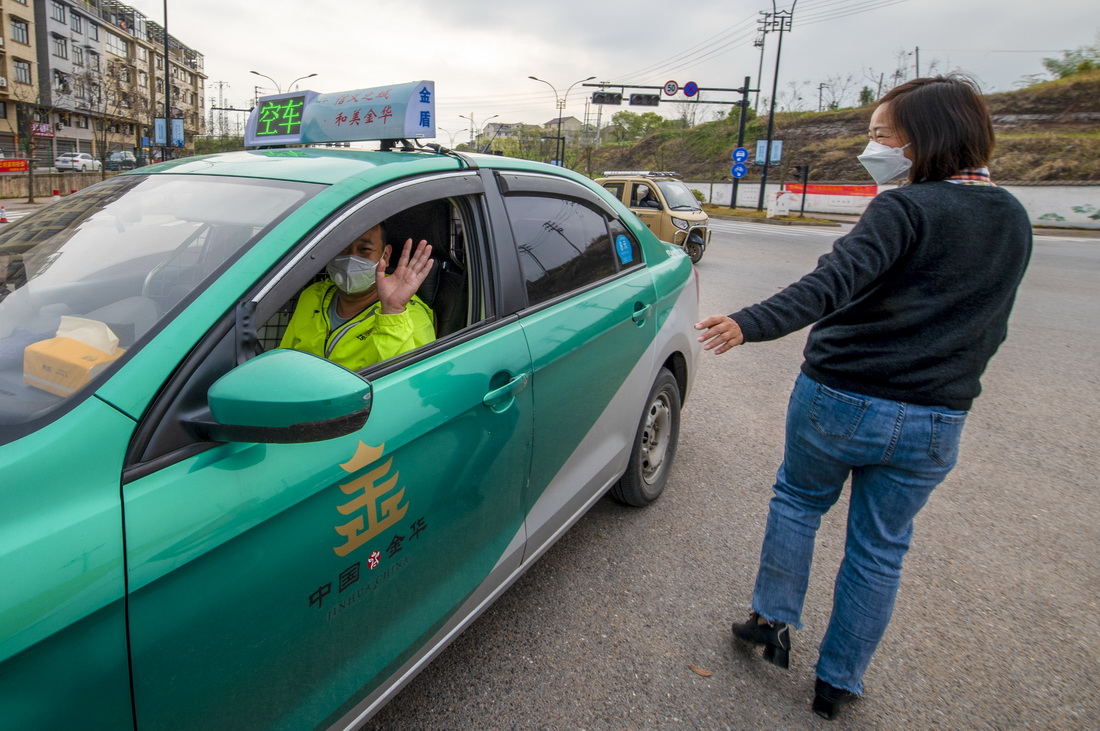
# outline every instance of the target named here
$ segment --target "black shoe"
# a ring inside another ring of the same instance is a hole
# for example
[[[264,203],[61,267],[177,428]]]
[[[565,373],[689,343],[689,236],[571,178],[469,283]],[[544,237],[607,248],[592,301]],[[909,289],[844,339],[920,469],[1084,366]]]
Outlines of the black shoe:
[[[837,688],[817,677],[815,683],[815,696],[812,706],[813,711],[818,715],[832,721],[838,714],[840,707],[855,700],[859,697],[857,694],[844,689]]]
[[[763,656],[764,659],[784,669],[789,668],[789,656],[791,648],[791,643],[788,624],[780,622],[769,622],[765,624],[759,624],[760,615],[753,610],[748,621],[744,623],[736,623],[732,625],[732,631],[735,637],[749,643],[765,645]]]

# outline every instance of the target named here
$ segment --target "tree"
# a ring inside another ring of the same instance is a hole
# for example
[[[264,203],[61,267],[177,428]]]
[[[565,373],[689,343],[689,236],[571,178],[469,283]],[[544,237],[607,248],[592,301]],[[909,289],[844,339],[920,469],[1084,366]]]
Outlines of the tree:
[[[18,138],[18,148],[23,150],[28,161],[27,179],[28,183],[28,203],[35,203],[34,192],[34,182],[36,155],[39,145],[39,137],[32,124],[49,124],[52,114],[57,111],[56,96],[49,93],[48,89],[44,90],[38,85],[31,85],[17,83],[11,96],[16,107]]]
[[[1054,58],[1043,58],[1042,63],[1043,67],[1055,78],[1064,78],[1076,74],[1100,68],[1100,32],[1097,32],[1097,42],[1092,45],[1083,46],[1071,51],[1063,51],[1062,59]]]
[[[861,107],[872,103],[875,99],[875,95],[873,91],[870,87],[865,85],[861,90],[859,94],[859,103]]]
[[[196,155],[200,155],[233,151],[244,150],[243,137],[239,136],[217,137],[205,136],[203,137],[195,137],[194,142],[194,150]]]
[[[624,110],[614,114],[611,119],[611,123],[607,129],[607,134],[613,139],[619,142],[628,142],[635,141],[665,126],[666,121],[662,116],[654,112],[647,112],[640,114]]]
[[[105,69],[90,67],[72,76],[73,89],[80,105],[88,109],[95,125],[94,135],[102,166],[101,173],[105,178],[107,157],[113,146],[117,150],[121,145],[117,138],[125,139],[127,135],[136,142],[139,136],[135,120],[148,118],[150,113],[150,101],[144,90],[136,82],[134,68],[121,61],[109,61]]]
[[[857,82],[855,74],[844,75],[837,74],[826,77],[824,87],[818,87],[823,93],[822,98],[824,109],[835,110],[847,105],[848,101]]]
[[[674,103],[674,107],[678,113],[677,122],[684,128],[694,127],[699,121],[699,117],[701,105],[694,101],[682,101]]]
[[[800,111],[805,109],[805,104],[804,99],[807,93],[805,89],[812,83],[808,80],[791,80],[786,83],[787,88],[778,92],[776,96],[777,110],[784,112],[791,112]]]

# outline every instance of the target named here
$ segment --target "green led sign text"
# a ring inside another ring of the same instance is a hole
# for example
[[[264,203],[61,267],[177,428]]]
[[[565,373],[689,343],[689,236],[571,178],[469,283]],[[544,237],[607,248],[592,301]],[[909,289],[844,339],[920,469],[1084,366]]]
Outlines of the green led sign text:
[[[255,133],[257,137],[289,135],[300,134],[305,96],[295,97],[264,101],[259,112],[258,122]]]

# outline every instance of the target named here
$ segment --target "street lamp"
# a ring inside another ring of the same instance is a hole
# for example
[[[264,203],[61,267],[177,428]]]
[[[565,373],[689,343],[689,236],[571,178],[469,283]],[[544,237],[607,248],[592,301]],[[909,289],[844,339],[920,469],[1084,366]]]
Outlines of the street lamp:
[[[253,70],[249,73],[268,79],[274,85],[277,90],[277,93],[282,93],[281,87],[271,77]]]
[[[473,112],[470,116],[462,115],[457,115],[461,118],[466,119],[471,122],[470,135],[470,145],[472,149],[476,149],[475,135],[479,137],[481,134],[481,127],[478,126],[474,118]],[[499,114],[488,117],[488,118],[482,121],[482,128],[492,119],[499,117]]]
[[[268,79],[275,87],[278,93],[283,93],[281,87],[271,77],[253,70],[249,73]],[[288,85],[287,90],[288,94],[293,88],[294,84],[302,80],[314,77],[318,75],[316,72],[308,75],[297,78]]]
[[[564,167],[565,143],[562,133],[562,119],[566,105],[569,92],[576,84],[596,79],[595,75],[584,79],[578,80],[569,86],[564,96],[558,97],[556,89],[551,83],[547,81],[534,76],[529,76],[528,78],[548,85],[554,93],[558,112],[558,125],[555,154],[559,165]]]
[[[288,92],[292,91],[296,83],[302,80],[308,79],[314,77],[318,75],[317,73],[311,73],[311,74],[304,76],[294,80],[288,87]]]
[[[437,127],[437,131],[438,130],[443,132],[449,136],[450,142],[449,147],[453,149],[454,147],[454,140],[457,135],[469,130],[463,129],[453,133],[448,130],[441,127]]]

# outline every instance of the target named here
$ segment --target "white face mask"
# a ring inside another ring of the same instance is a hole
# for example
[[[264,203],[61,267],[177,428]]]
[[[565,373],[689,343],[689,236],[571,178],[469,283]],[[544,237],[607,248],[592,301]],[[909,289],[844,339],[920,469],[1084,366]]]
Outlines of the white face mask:
[[[364,258],[353,255],[339,255],[327,265],[326,270],[328,275],[342,292],[349,294],[355,294],[363,292],[375,285],[377,263]]]
[[[905,156],[903,151],[908,144],[902,147],[890,147],[871,140],[868,144],[863,153],[856,157],[876,182],[880,185],[906,174],[912,166],[912,162]]]

